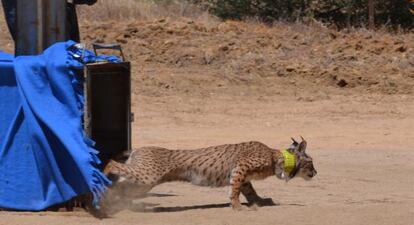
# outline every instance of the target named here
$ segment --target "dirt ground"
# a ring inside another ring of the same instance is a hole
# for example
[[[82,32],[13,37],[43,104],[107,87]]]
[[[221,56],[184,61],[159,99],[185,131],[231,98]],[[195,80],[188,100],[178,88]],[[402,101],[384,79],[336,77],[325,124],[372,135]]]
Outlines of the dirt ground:
[[[182,183],[168,183],[155,187],[148,197],[137,201],[138,209],[124,210],[107,219],[98,220],[83,212],[0,212],[0,225],[46,224],[198,224],[202,225],[219,224],[225,225],[242,224],[295,224],[414,225],[414,97],[413,93],[414,75],[413,34],[396,35],[360,32],[350,33],[316,29],[283,25],[273,28],[241,23],[221,23],[205,25],[197,22],[155,21],[118,24],[121,30],[108,31],[112,24],[87,24],[82,27],[85,42],[116,40],[126,46],[126,53],[133,63],[133,109],[135,116],[133,127],[133,145],[137,147],[152,145],[178,149],[188,149],[220,144],[256,140],[273,147],[283,148],[290,144],[290,137],[304,136],[308,141],[308,152],[313,158],[318,175],[311,181],[296,179],[286,183],[273,177],[252,183],[261,196],[273,198],[277,205],[234,212],[228,207],[228,188],[205,188]],[[9,37],[0,35],[0,43],[7,50],[12,49]]]
[[[314,159],[318,175],[311,181],[306,182],[298,178],[286,183],[273,177],[253,183],[262,196],[273,198],[278,205],[260,208],[256,211],[247,209],[240,212],[233,212],[228,205],[228,188],[205,188],[182,183],[169,183],[161,185],[151,191],[152,195],[139,201],[138,204],[147,206],[146,210],[124,210],[109,219],[98,220],[83,212],[59,213],[44,212],[36,213],[0,212],[0,224],[128,224],[282,224],[286,223],[299,224],[334,224],[411,225],[414,220],[414,179],[413,175],[414,145],[412,127],[414,123],[413,96],[347,96],[335,95],[326,100],[320,100],[312,102],[302,102],[292,97],[274,97],[262,99],[235,96],[231,97],[200,98],[191,96],[153,97],[138,96],[134,109],[137,119],[134,125],[134,146],[154,145],[185,149],[211,145],[251,140],[259,140],[271,146],[279,147],[288,146],[290,136],[304,135],[309,141],[308,152]]]

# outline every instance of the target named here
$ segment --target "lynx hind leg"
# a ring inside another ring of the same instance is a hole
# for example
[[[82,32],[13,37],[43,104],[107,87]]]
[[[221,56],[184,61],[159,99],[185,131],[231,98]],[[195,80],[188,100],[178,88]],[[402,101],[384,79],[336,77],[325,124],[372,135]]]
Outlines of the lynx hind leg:
[[[258,195],[252,185],[251,182],[246,182],[242,184],[241,189],[241,193],[244,195],[250,206],[252,205],[263,206],[275,205],[275,204],[271,198],[263,198]]]
[[[149,186],[154,185],[157,183],[157,176],[153,175],[149,175],[145,174],[145,171],[139,168],[137,168],[129,164],[124,164],[111,160],[106,167],[104,171],[105,175],[111,177],[111,175],[116,177],[115,181],[118,183],[123,182],[131,183],[141,185]]]
[[[143,185],[138,185],[130,183],[123,182],[119,182],[112,186],[107,192],[101,202],[100,205],[106,213],[110,215],[116,213],[125,209],[133,209],[142,208],[134,201],[140,199],[141,199],[146,197],[148,192],[152,189],[153,186]]]
[[[101,203],[109,214],[115,213],[124,209],[132,209],[136,207],[133,202],[134,200],[146,197],[147,192],[151,190],[156,184],[156,180],[154,177],[150,177],[146,175],[140,170],[128,164],[124,164],[113,161],[110,162],[105,169],[105,174],[110,177],[114,178],[113,183],[111,187],[107,192],[104,199]]]

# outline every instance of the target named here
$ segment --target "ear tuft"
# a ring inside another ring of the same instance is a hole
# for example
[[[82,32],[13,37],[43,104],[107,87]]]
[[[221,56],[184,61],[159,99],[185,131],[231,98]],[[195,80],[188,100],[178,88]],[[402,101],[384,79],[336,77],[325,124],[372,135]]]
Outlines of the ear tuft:
[[[294,147],[295,146],[299,145],[299,144],[292,136],[291,139],[293,142]]]
[[[301,135],[301,139],[302,139],[301,143],[300,143],[298,148],[299,152],[305,152],[307,145],[306,139],[305,141],[304,139]]]

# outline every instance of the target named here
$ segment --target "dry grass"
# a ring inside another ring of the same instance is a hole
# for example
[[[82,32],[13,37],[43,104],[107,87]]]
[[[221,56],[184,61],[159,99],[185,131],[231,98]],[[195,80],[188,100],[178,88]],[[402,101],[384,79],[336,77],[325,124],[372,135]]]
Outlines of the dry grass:
[[[172,19],[177,18],[183,18],[200,19],[204,20],[213,17],[204,10],[184,0],[175,0],[162,2],[158,2],[151,0],[102,0],[92,6],[79,6],[78,9],[80,19],[84,21],[114,21],[137,20],[151,20],[168,17]]]

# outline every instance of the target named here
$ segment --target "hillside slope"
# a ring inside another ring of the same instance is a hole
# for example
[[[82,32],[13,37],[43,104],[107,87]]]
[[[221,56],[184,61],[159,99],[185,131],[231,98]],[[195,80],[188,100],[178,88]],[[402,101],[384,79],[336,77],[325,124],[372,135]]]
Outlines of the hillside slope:
[[[134,62],[135,70],[136,75],[144,81],[144,87],[151,84],[145,81],[149,79],[156,83],[161,82],[166,88],[193,91],[235,85],[260,86],[260,90],[266,91],[270,94],[280,93],[281,89],[302,90],[330,90],[343,89],[353,93],[358,92],[393,94],[399,93],[412,94],[414,82],[414,34],[391,34],[383,32],[371,32],[363,30],[346,33],[330,30],[319,25],[284,24],[280,23],[270,27],[255,23],[241,22],[221,22],[160,19],[152,21],[86,23],[82,25],[83,38],[86,43],[99,42],[117,42],[123,44],[128,59]],[[176,73],[174,79],[169,76]]]

